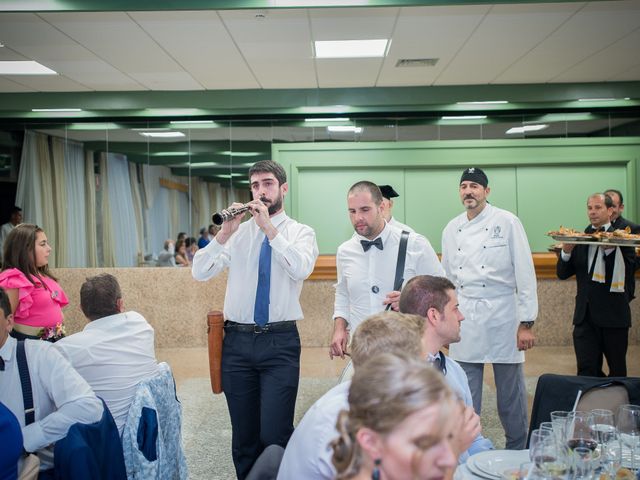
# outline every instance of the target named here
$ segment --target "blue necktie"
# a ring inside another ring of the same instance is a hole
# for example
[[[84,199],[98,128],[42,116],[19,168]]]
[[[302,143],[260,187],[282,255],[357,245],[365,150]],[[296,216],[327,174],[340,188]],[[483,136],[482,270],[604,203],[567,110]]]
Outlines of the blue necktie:
[[[266,235],[261,245],[258,270],[258,280],[254,312],[254,320],[257,325],[264,326],[269,322],[270,285],[271,267],[271,254],[272,250]]]

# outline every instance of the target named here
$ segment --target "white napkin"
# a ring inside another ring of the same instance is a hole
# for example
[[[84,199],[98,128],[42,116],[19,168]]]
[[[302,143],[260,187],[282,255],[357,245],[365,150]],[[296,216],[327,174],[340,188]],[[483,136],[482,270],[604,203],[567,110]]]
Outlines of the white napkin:
[[[615,254],[612,281],[610,289],[611,292],[624,293],[625,277],[625,268],[624,259],[620,247],[615,247]],[[596,257],[594,269],[592,277],[592,281],[600,283],[605,283],[605,269],[604,250],[602,255],[598,253],[601,248],[590,244],[588,254],[588,267],[593,264],[594,254]]]

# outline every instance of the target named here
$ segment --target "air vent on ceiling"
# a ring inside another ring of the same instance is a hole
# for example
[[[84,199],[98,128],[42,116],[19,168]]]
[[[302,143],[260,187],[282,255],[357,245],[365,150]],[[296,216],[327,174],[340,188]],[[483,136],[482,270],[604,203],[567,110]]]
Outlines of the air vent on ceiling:
[[[399,59],[396,64],[396,67],[428,67],[435,66],[439,60],[438,58],[420,58],[416,59]]]

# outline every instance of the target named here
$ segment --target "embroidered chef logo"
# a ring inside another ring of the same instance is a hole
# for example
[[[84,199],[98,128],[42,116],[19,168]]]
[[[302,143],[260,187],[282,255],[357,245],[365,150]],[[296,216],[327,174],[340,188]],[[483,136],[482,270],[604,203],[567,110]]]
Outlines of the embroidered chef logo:
[[[472,174],[475,173],[475,168],[471,167],[473,168],[469,168],[468,171],[468,173]]]
[[[503,238],[501,234],[501,227],[499,226],[495,226],[492,233],[491,238],[495,239],[498,238]]]

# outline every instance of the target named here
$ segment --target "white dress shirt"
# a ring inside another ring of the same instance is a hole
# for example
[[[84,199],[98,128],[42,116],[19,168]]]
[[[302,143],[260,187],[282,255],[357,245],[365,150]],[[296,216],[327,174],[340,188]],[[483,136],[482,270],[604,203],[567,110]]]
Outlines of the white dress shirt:
[[[369,239],[356,234],[339,246],[336,257],[337,277],[335,301],[333,318],[342,317],[347,321],[353,333],[359,324],[370,315],[383,311],[386,307],[383,303],[387,294],[393,291],[401,231],[387,223],[378,237],[382,239],[383,251],[373,246],[365,253],[360,241]],[[419,234],[411,233],[408,240],[403,280],[403,284],[415,276],[425,274],[443,276],[444,271],[435,252],[427,239]]]
[[[472,220],[468,220],[466,211],[456,217],[445,227],[442,240],[442,264],[448,277],[456,286],[461,310],[466,319],[461,325],[461,341],[450,346],[450,356],[458,361],[474,363],[520,363],[524,361],[524,352],[518,351],[516,336],[520,322],[536,320],[538,312],[536,277],[531,252],[523,226],[517,217],[509,212],[487,204],[480,214]]]
[[[331,480],[335,478],[336,471],[331,461],[332,455],[331,441],[338,437],[336,423],[340,410],[349,410],[348,396],[351,380],[334,386],[311,406],[295,429],[287,444],[279,469],[277,479],[282,480],[300,479]]]
[[[76,370],[89,384],[95,393],[105,401],[121,434],[125,423],[130,406],[135,396],[139,381],[155,374],[157,370],[154,345],[154,330],[141,314],[132,311],[105,317],[89,322],[82,331],[66,337],[55,343],[54,347],[62,353]]]
[[[37,340],[25,340],[25,351],[31,379],[35,413],[35,422],[25,427],[25,420],[22,390],[16,357],[17,340],[9,336],[0,351],[0,356],[5,360],[5,370],[0,372],[0,400],[14,413],[21,425],[25,451],[38,452],[41,460],[41,470],[53,468],[52,450],[41,451],[46,447],[65,437],[70,426],[76,423],[90,424],[100,420],[103,412],[102,402],[97,398],[87,383],[53,347],[50,343]]]
[[[415,233],[415,230],[410,227],[407,225],[402,223],[395,219],[395,217],[391,217],[391,219],[387,222],[388,224],[400,229],[402,231],[407,231],[411,233]]]
[[[222,272],[225,268],[229,268],[229,273],[224,304],[225,319],[240,323],[254,324],[254,309],[258,277],[258,267],[261,244],[266,236],[251,218],[240,225],[237,231],[221,246],[216,237],[205,247],[197,251],[193,259],[192,274],[196,280],[205,281]],[[271,222],[279,233],[269,242],[272,248],[269,317],[270,322],[288,321],[302,319],[303,315],[299,300],[303,282],[312,272],[318,255],[318,249],[313,229],[290,218],[283,212],[271,217]]]

